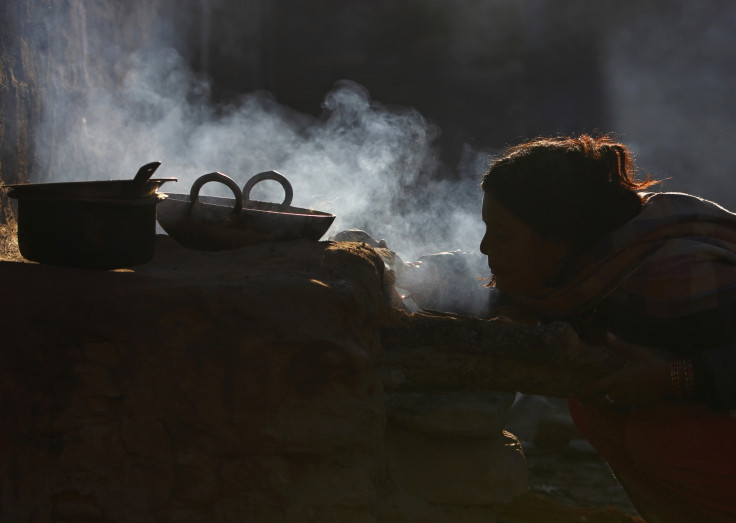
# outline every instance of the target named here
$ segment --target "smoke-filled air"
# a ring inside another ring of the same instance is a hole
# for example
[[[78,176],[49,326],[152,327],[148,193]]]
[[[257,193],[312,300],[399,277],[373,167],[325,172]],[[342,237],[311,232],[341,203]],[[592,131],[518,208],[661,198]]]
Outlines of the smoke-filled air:
[[[128,59],[119,90],[89,89],[83,101],[53,104],[70,112],[64,118],[78,124],[56,139],[52,179],[58,181],[132,177],[139,166],[151,161],[163,162],[155,177],[177,177],[179,182],[163,185],[163,192],[187,193],[195,178],[215,170],[231,176],[242,186],[250,177],[262,171],[275,170],[287,177],[294,189],[293,205],[336,214],[336,219],[326,236],[348,228],[359,228],[386,242],[407,259],[439,250],[475,250],[481,237],[479,180],[488,155],[468,149],[459,168],[463,170],[460,181],[444,182],[433,176],[438,165],[435,141],[440,130],[429,124],[419,112],[410,108],[387,107],[372,98],[366,88],[349,80],[338,81],[323,99],[320,118],[306,115],[277,103],[268,92],[244,93],[237,102],[225,106],[211,104],[208,84],[196,78],[174,48],[165,47],[137,53]],[[278,183],[264,180],[252,190],[251,199],[280,202],[285,194]],[[202,194],[232,195],[224,185],[209,182],[202,190]]]

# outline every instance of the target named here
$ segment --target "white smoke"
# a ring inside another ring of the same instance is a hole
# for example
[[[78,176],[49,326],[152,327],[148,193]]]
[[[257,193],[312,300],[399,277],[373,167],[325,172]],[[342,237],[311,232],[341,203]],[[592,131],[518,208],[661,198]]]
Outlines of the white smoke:
[[[163,162],[154,177],[177,177],[180,181],[162,186],[164,192],[187,193],[194,179],[213,170],[230,175],[242,186],[253,174],[274,169],[287,177],[295,190],[292,205],[332,213],[337,217],[327,236],[348,228],[361,228],[377,238],[382,238],[405,259],[440,250],[476,250],[482,236],[479,184],[486,154],[467,149],[454,182],[439,181],[436,142],[440,131],[412,108],[388,107],[373,99],[363,86],[347,80],[338,82],[324,97],[321,117],[308,116],[280,104],[267,92],[244,93],[237,102],[224,106],[210,103],[210,86],[192,73],[184,60],[171,46],[134,53],[117,64],[121,83],[109,89],[92,83],[75,104],[65,98],[49,101],[56,109],[56,126],[44,127],[55,136],[54,157],[38,163],[50,166],[46,182],[91,179],[124,179],[133,176],[138,167],[153,160]],[[252,199],[281,202],[283,191],[276,182],[268,181],[258,184],[251,194]],[[202,193],[228,195],[229,189],[212,183],[205,186]],[[60,109],[64,109],[65,133],[57,133]]]

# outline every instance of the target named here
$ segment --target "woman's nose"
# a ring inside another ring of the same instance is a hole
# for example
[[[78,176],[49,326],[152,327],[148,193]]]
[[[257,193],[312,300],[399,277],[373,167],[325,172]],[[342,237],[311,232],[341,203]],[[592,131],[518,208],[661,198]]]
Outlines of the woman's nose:
[[[480,252],[486,255],[488,255],[488,247],[487,234],[485,234],[482,239],[480,245]]]

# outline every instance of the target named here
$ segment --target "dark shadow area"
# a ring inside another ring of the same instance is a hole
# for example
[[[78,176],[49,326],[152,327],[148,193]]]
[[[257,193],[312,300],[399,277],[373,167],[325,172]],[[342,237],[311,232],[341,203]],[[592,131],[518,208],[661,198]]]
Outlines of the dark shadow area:
[[[200,74],[212,80],[214,100],[221,103],[233,102],[244,93],[266,89],[282,104],[317,117],[323,99],[338,80],[349,79],[362,85],[381,103],[415,108],[440,128],[442,157],[452,166],[457,163],[465,143],[478,148],[500,147],[522,136],[609,128],[610,124],[599,62],[601,42],[610,26],[598,22],[607,20],[608,3],[552,2],[440,2],[379,0],[371,3],[332,0],[299,2],[253,0],[239,3],[205,2],[194,8],[201,16],[178,19],[191,65]]]

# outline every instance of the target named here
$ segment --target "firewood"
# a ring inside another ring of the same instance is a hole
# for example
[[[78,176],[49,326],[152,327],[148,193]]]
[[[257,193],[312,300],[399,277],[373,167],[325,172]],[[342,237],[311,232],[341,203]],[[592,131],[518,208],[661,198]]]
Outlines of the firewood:
[[[429,311],[410,314],[398,309],[389,309],[382,319],[381,338],[384,351],[378,369],[386,391],[435,390],[484,390],[511,391],[560,397],[572,397],[578,387],[587,382],[610,373],[625,364],[624,358],[606,346],[587,346],[568,323],[558,322],[542,325],[513,324],[495,319],[486,320],[467,316]]]

